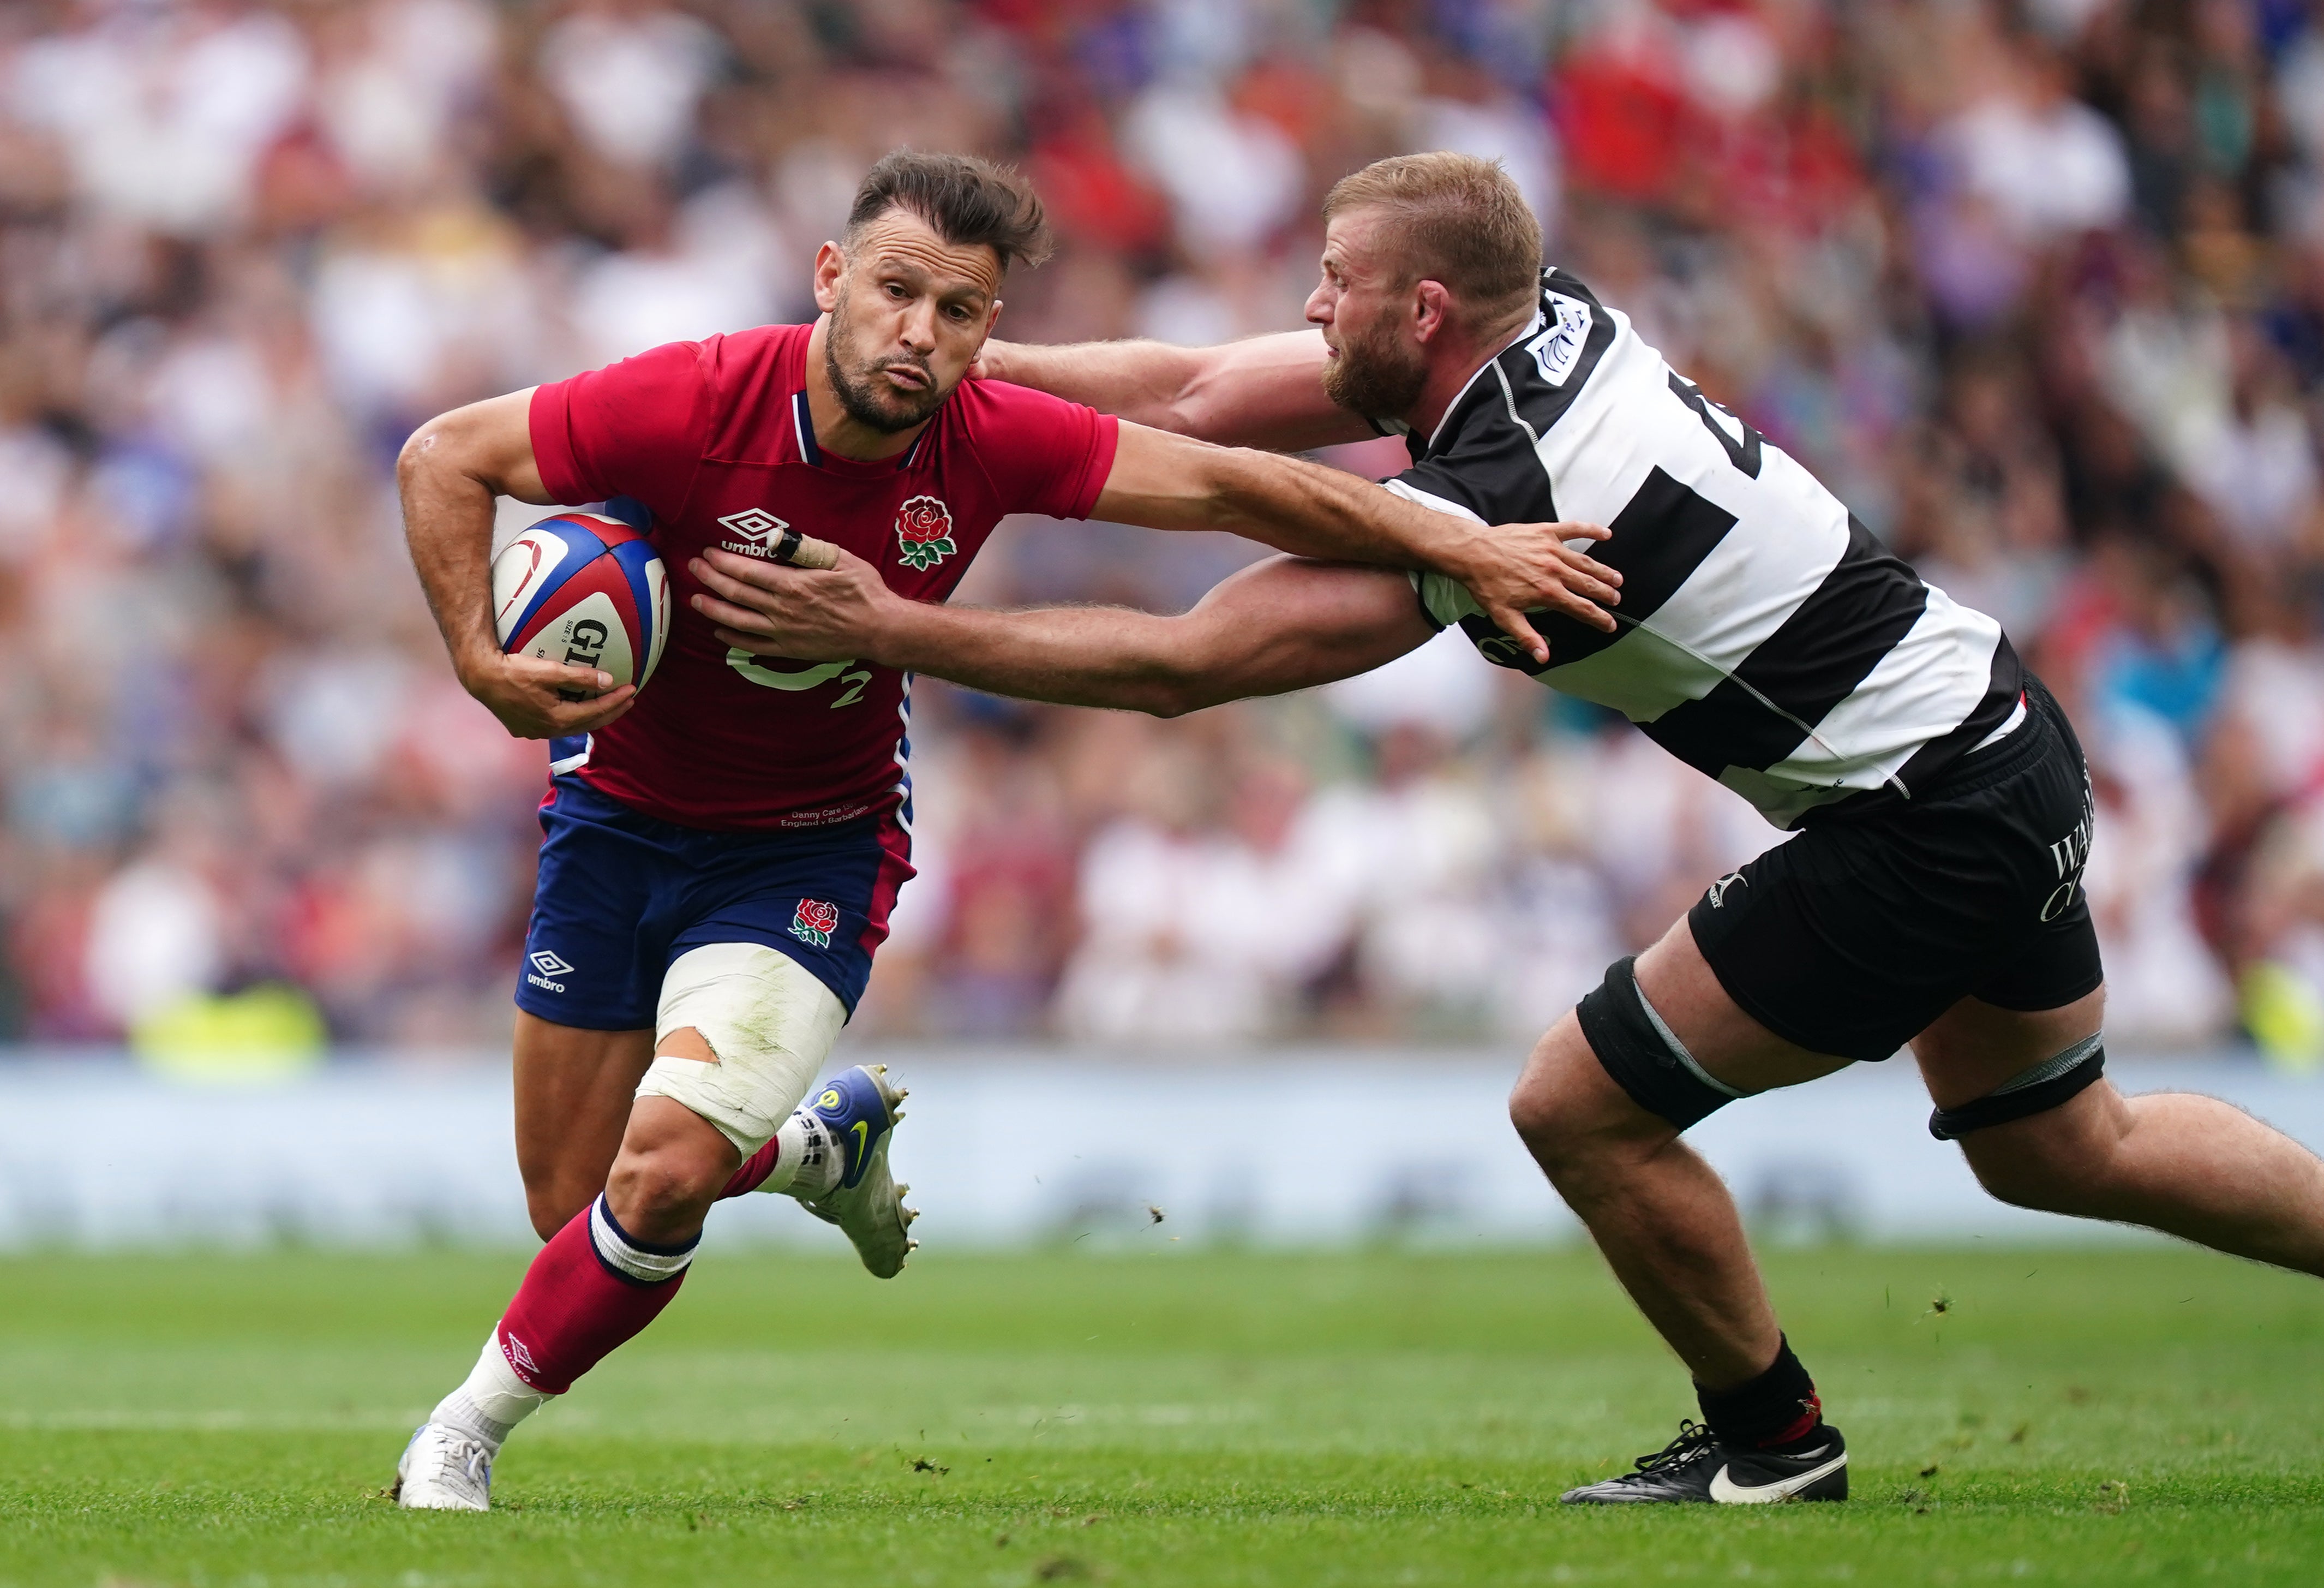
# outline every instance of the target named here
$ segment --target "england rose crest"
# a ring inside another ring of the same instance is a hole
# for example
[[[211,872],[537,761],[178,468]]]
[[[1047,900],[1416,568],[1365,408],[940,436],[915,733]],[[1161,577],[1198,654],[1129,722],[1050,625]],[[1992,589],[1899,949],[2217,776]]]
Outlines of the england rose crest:
[[[839,911],[834,903],[803,899],[798,901],[793,921],[788,928],[792,936],[814,946],[827,948],[831,944],[831,934],[838,926]]]
[[[937,497],[923,494],[908,499],[899,510],[895,525],[900,549],[900,562],[917,571],[924,571],[956,551],[957,547],[952,537],[953,521],[947,506]]]

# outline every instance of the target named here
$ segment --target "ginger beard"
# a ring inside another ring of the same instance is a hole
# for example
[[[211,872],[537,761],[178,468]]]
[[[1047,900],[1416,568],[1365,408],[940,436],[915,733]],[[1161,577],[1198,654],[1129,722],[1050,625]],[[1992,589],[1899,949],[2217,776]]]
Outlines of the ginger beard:
[[[928,420],[949,395],[950,388],[939,385],[928,360],[897,350],[862,356],[853,352],[855,335],[849,310],[853,288],[843,280],[831,315],[831,324],[825,340],[826,375],[844,410],[857,422],[886,435],[907,431]],[[883,370],[899,364],[917,368],[927,378],[928,385],[916,394],[904,392],[881,378]],[[844,360],[840,350],[844,346],[852,349]]]
[[[1370,419],[1400,418],[1418,402],[1428,372],[1422,350],[1403,345],[1389,317],[1384,314],[1363,331],[1351,336],[1342,321],[1334,326],[1342,334],[1336,356],[1327,361],[1322,380],[1327,397],[1339,408]]]

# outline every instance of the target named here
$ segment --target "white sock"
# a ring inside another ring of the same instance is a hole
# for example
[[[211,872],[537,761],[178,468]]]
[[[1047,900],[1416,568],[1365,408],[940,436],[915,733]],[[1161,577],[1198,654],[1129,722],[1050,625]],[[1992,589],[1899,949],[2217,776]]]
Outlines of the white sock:
[[[495,1454],[513,1426],[556,1397],[526,1385],[503,1356],[496,1326],[466,1380],[437,1406],[428,1420],[449,1426],[481,1441]]]
[[[827,1193],[839,1181],[842,1157],[825,1121],[803,1107],[795,1111],[777,1133],[779,1146],[776,1163],[760,1191],[786,1193],[802,1200],[813,1200]]]

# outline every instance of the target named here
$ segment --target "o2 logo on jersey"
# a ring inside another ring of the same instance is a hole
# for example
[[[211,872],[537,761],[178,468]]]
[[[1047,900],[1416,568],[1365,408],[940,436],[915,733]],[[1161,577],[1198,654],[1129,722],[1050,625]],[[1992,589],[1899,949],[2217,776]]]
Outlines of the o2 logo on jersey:
[[[952,517],[945,503],[935,496],[921,494],[907,500],[899,510],[895,524],[903,565],[923,572],[956,552]]]
[[[813,946],[827,948],[831,946],[831,933],[837,928],[839,918],[837,907],[833,903],[801,898],[798,904],[793,920],[788,928],[790,935]]]

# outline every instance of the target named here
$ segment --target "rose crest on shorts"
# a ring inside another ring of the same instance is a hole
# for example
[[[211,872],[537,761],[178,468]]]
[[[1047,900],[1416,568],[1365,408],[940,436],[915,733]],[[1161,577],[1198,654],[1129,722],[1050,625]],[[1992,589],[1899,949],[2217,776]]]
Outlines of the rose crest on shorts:
[[[828,948],[831,945],[831,934],[838,927],[839,912],[836,904],[802,898],[798,902],[793,920],[788,928],[790,934],[800,940],[816,947]]]
[[[922,494],[908,498],[899,510],[895,525],[900,549],[900,562],[917,571],[924,571],[958,550],[952,535],[953,521],[947,505],[936,496]]]

